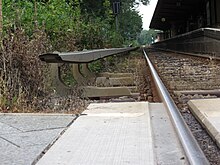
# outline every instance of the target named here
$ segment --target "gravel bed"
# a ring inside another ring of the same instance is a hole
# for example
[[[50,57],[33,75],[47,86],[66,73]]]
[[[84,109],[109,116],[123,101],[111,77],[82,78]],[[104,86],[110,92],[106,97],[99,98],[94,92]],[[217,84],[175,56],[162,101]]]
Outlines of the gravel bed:
[[[216,165],[220,164],[220,150],[204,128],[201,125],[192,114],[187,106],[187,102],[191,99],[212,98],[218,97],[214,95],[197,95],[199,94],[191,95],[183,95],[185,94],[178,95],[174,94],[174,91],[193,90],[205,90],[218,89],[220,86],[220,80],[219,82],[220,74],[220,62],[213,60],[208,59],[177,54],[157,51],[147,50],[148,54],[151,60],[159,74],[162,80],[171,94],[181,113],[187,124],[191,130],[193,134],[197,140],[201,148],[204,152],[211,165]]]

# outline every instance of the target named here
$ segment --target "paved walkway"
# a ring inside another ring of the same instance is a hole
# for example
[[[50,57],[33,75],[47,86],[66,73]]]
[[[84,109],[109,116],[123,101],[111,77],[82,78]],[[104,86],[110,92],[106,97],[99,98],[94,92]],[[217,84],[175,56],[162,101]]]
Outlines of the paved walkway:
[[[38,163],[38,165],[56,165],[60,164],[65,165],[69,164],[76,165],[102,165],[125,164],[132,164],[130,165],[143,164],[153,165],[153,150],[151,134],[149,113],[148,108],[148,104],[144,103],[113,103],[115,104],[107,103],[105,104],[91,104],[81,117],[79,117],[76,121]]]
[[[172,125],[162,103],[135,102],[124,102],[122,103],[98,103],[90,104],[86,111],[78,118],[74,122],[75,116],[58,114],[54,115],[42,114],[0,114],[0,164],[7,165],[30,165],[34,164],[41,165],[118,165],[124,165],[128,164],[135,165],[170,164],[174,165],[178,164],[187,164],[186,160]]]
[[[88,108],[67,130],[39,161],[36,165],[127,165],[125,164],[136,165],[169,164],[187,164],[178,141],[175,135],[175,132],[169,120],[167,113],[162,104],[153,104],[151,105],[147,102],[127,102],[125,103],[108,103],[90,104]],[[150,106],[152,109],[150,112]]]
[[[31,165],[41,153],[46,148],[52,143],[59,137],[61,132],[66,129],[69,124],[73,121],[75,117],[71,115],[61,115],[33,114],[0,114],[0,165]]]

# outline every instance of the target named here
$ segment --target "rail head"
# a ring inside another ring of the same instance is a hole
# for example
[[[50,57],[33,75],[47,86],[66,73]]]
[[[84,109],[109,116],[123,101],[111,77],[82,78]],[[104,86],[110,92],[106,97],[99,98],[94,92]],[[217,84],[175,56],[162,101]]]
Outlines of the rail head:
[[[143,52],[151,72],[153,78],[157,88],[159,94],[167,110],[171,120],[175,128],[177,134],[181,143],[188,160],[191,165],[208,165],[209,163],[206,157],[202,151],[194,137],[188,127],[180,113],[177,107],[169,94],[169,93],[162,81],[157,73],[148,56],[144,49],[143,48]]]
[[[63,53],[65,52],[59,53],[61,52],[48,53],[40,55],[39,56],[40,59],[48,63],[87,63],[101,59],[109,56],[116,55],[122,53],[127,52],[138,49],[134,47],[129,47],[127,48],[120,48],[102,49],[90,50],[74,52]]]

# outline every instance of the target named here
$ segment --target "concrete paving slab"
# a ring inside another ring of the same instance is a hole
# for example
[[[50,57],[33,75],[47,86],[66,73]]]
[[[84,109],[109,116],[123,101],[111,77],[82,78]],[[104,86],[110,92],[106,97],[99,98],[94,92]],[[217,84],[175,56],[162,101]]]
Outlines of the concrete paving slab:
[[[200,99],[198,100],[190,100],[188,103],[189,106],[192,112],[193,113],[194,113],[196,117],[200,122],[206,129],[212,137],[216,142],[219,147],[220,147],[220,99]]]
[[[1,123],[0,121],[0,128],[1,132],[0,130],[0,135],[5,134],[14,133],[18,133],[22,131],[20,130],[19,129],[8,125],[4,123]]]
[[[17,149],[18,151],[18,147],[14,145],[12,145],[8,142],[5,140],[0,138],[0,150],[1,148],[0,157],[1,163],[5,165],[15,165],[16,163],[15,159],[12,158],[14,157],[18,154]]]
[[[154,163],[150,117],[148,107],[148,103],[144,102],[132,102],[130,103],[109,103],[91,104],[88,108],[68,129],[50,149],[39,161],[36,165],[56,165],[60,164],[65,165],[76,164],[91,165],[111,165],[115,164],[150,165]]]
[[[149,108],[150,106],[150,112],[152,127],[153,139],[155,158],[156,164],[163,165],[184,165],[188,164],[184,152],[178,139],[173,126],[169,118],[169,116],[163,104],[161,103],[150,103]]]
[[[1,162],[0,164],[5,165],[31,165],[34,160],[35,160],[37,155],[41,154],[43,148],[44,150],[45,146],[46,145],[39,145],[26,147],[22,148],[18,148],[8,143],[8,144],[4,146],[4,152],[3,152],[0,154]],[[1,143],[2,145],[2,142]]]
[[[12,148],[12,145],[8,145],[7,148],[3,148],[5,149],[5,152],[2,153],[1,152],[0,157],[5,159],[1,159],[1,163],[5,165],[12,165],[10,164],[19,165],[31,165],[42,152],[48,145],[53,142],[53,139],[49,139],[53,136],[51,135],[50,134],[48,138],[50,141],[46,144],[31,144],[26,142],[20,146],[15,148]],[[56,134],[55,136],[56,138],[58,134]]]
[[[66,126],[66,121],[75,117],[76,116],[71,115],[59,114],[0,114],[0,123],[3,123],[9,126],[18,130],[25,131],[25,132],[30,131],[36,130],[51,129],[60,127],[61,128]],[[57,123],[56,124],[56,125],[53,124]]]
[[[52,143],[53,143],[75,118],[75,116],[71,115],[64,115],[34,114],[0,114],[0,151],[1,149],[0,156],[0,164],[9,165],[31,165],[35,160],[42,152],[46,148]]]
[[[12,143],[17,145],[18,146],[23,148],[28,146],[41,145],[47,145],[49,144],[57,138],[59,134],[63,131],[63,128],[56,128],[58,129],[49,130],[45,130],[29,132],[23,132],[21,133],[0,135],[0,137],[6,139]]]

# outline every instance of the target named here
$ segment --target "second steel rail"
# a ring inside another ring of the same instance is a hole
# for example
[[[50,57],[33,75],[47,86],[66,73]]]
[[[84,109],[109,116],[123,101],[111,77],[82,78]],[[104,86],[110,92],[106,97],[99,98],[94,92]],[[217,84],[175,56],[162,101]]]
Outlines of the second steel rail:
[[[209,163],[206,157],[189,129],[181,115],[177,107],[172,99],[170,95],[159,76],[147,55],[147,54],[144,49],[143,52],[148,64],[153,78],[157,88],[159,94],[169,114],[171,120],[175,128],[177,134],[181,143],[188,160],[191,165],[208,165]]]

